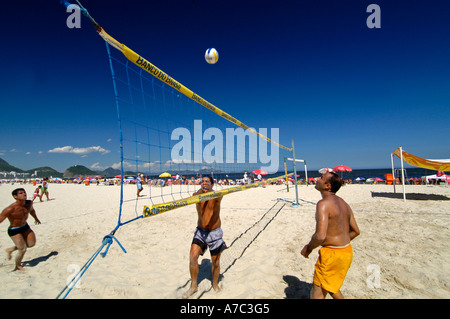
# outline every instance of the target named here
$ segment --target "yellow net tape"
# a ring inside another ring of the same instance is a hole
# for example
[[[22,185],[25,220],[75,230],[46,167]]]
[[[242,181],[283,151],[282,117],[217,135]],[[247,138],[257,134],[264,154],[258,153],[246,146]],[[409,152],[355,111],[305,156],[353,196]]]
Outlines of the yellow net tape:
[[[270,183],[286,177],[293,173],[276,177],[272,178],[262,181],[249,184],[246,184],[218,191],[215,191],[203,194],[195,195],[188,198],[173,201],[159,204],[156,204],[149,207],[144,205],[143,214],[143,218],[153,216],[172,210],[182,207],[194,204],[233,193],[257,187],[261,185]]]
[[[141,68],[186,96],[202,105],[223,118],[256,135],[261,138],[275,145],[288,151],[292,151],[292,148],[288,148],[278,143],[273,141],[235,118],[212,104],[201,97],[174,79],[158,68],[123,44],[119,42],[106,33],[103,29],[100,29],[99,33],[102,38],[115,48],[123,53],[126,57],[129,60]]]

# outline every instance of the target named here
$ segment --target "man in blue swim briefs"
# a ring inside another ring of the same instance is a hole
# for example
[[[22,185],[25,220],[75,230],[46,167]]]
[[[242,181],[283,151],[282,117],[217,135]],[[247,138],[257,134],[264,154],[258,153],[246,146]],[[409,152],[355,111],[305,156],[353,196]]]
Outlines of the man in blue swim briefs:
[[[197,278],[199,270],[198,261],[199,256],[203,254],[209,246],[212,262],[213,289],[217,292],[221,291],[218,282],[220,271],[220,256],[223,250],[227,248],[225,243],[222,237],[223,233],[221,229],[220,210],[220,206],[223,196],[220,197],[211,199],[196,204],[198,216],[198,225],[195,231],[190,251],[190,266],[191,284],[190,288],[183,296],[183,298],[188,298],[198,290],[197,282]],[[202,178],[201,189],[193,195],[198,195],[213,191],[212,187],[214,182],[211,176],[206,176]]]
[[[7,259],[10,260],[12,252],[16,250],[18,251],[15,261],[15,270],[24,270],[21,264],[21,262],[27,249],[34,246],[36,242],[36,238],[34,233],[31,229],[27,222],[29,214],[35,219],[35,224],[39,224],[41,223],[36,214],[31,200],[27,200],[27,196],[26,192],[23,188],[13,190],[12,194],[16,201],[1,212],[0,217],[0,223],[4,221],[7,217],[10,220],[10,225],[8,229],[8,234],[16,246],[6,249]]]

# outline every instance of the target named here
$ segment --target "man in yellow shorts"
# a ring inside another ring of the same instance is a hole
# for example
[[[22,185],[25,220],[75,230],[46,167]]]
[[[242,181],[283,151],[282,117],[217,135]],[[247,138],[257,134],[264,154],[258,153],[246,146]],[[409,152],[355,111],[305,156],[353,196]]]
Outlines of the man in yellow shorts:
[[[311,299],[324,299],[329,292],[333,298],[338,299],[344,298],[340,290],[352,261],[353,254],[350,242],[361,233],[360,232],[350,206],[341,198],[336,195],[343,182],[341,178],[334,172],[327,172],[318,179],[315,188],[322,194],[322,199],[317,203],[316,210],[316,230],[308,244],[302,249],[301,253],[306,259],[314,249],[320,246],[323,246],[319,251],[319,257],[315,266],[313,285],[311,292]]]

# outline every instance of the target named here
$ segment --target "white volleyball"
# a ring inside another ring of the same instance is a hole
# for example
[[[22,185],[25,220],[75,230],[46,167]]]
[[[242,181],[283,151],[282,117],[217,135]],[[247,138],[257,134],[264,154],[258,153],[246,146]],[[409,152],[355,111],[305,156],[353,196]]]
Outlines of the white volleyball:
[[[217,63],[219,56],[219,55],[216,49],[214,48],[208,48],[205,53],[205,58],[206,62],[210,64],[214,64]]]

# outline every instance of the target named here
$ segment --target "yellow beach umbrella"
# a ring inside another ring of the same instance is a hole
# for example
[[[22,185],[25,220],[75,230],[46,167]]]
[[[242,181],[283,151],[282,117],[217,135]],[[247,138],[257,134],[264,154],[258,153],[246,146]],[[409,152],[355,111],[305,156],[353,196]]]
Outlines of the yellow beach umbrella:
[[[171,174],[167,173],[169,172],[165,172],[161,174],[160,173],[159,177],[171,177]]]

